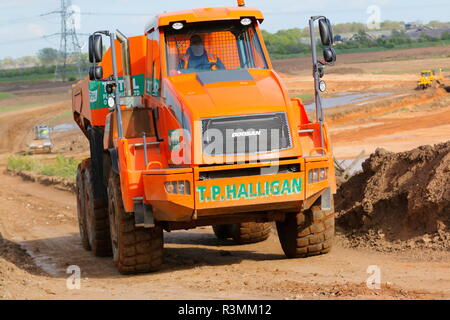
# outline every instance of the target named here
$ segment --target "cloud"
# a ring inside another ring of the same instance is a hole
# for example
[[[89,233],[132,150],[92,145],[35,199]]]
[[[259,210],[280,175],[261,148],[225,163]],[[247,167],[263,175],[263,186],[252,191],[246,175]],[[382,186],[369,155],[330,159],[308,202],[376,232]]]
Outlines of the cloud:
[[[25,29],[30,35],[38,37],[41,37],[45,35],[45,31],[43,27],[37,24],[30,23],[25,26]]]
[[[0,9],[14,8],[26,6],[29,6],[29,4],[33,4],[37,2],[38,1],[32,0],[2,0],[2,3],[0,3]],[[45,0],[47,1],[41,0],[39,0],[39,4],[41,5],[45,5],[47,3],[53,3],[56,1],[50,0]]]

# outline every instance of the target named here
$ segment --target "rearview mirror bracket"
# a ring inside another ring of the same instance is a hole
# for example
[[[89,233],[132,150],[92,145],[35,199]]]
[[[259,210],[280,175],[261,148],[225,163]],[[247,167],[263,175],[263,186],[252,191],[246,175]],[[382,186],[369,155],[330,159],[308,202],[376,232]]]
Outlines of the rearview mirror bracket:
[[[325,16],[313,16],[309,21],[310,34],[312,54],[313,70],[315,93],[316,115],[316,122],[320,123],[321,148],[325,147],[324,142],[323,126],[324,116],[321,96],[321,92],[326,91],[326,83],[321,79],[324,77],[325,73],[324,69],[326,65],[333,65],[336,60],[336,51],[332,48],[333,42],[333,34],[330,21]],[[319,29],[322,45],[326,47],[323,53],[324,61],[319,61],[317,53],[317,44],[315,30],[315,22],[319,20]]]

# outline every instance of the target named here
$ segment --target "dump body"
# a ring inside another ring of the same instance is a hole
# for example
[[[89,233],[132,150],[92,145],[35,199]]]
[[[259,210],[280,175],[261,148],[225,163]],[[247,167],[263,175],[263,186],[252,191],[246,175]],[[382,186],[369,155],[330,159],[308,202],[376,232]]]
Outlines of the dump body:
[[[121,115],[124,137],[119,137],[116,111],[108,106],[108,98],[113,94],[107,92],[108,79],[113,75],[111,48],[102,59],[103,79],[98,81],[83,80],[73,87],[73,103],[74,119],[91,142],[91,153],[102,154],[119,173],[123,204],[126,212],[135,213],[142,204],[149,206],[156,221],[177,222],[188,222],[227,217],[241,214],[298,212],[308,208],[325,193],[330,195],[336,192],[332,150],[326,125],[311,122],[300,99],[291,99],[284,84],[273,68],[259,28],[264,18],[259,10],[241,7],[200,9],[161,14],[149,22],[145,29],[145,35],[129,38],[133,99],[133,106],[121,105]],[[189,69],[190,42],[194,33],[199,35],[208,54],[208,62],[224,67],[208,70]],[[117,64],[120,93],[124,95],[122,54],[120,45],[116,40]],[[216,144],[213,152],[208,142],[217,142],[208,135],[222,135],[222,142]],[[259,150],[252,150],[252,140],[258,145],[263,139],[267,146]],[[173,23],[183,22],[184,30],[174,30]],[[245,26],[241,25],[242,18],[249,18],[252,24]],[[233,145],[232,151],[228,152],[227,145]],[[101,180],[106,181],[105,169]]]

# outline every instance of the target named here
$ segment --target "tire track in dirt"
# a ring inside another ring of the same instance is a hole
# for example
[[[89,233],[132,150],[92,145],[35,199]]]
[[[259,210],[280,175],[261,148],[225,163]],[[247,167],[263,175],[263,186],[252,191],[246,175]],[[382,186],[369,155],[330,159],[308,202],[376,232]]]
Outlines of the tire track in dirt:
[[[86,299],[109,298],[173,299],[184,297],[195,299],[285,299],[323,299],[368,298],[372,299],[389,298],[401,299],[450,297],[450,281],[441,279],[441,274],[427,274],[426,270],[439,270],[448,265],[449,257],[433,262],[405,257],[401,258],[342,248],[338,242],[331,254],[307,259],[285,259],[277,239],[274,234],[266,241],[258,244],[239,246],[215,238],[210,228],[165,234],[165,261],[162,271],[152,274],[129,277],[118,275],[110,258],[96,258],[82,249],[78,233],[75,209],[75,200],[72,194],[22,181],[17,177],[0,175],[0,201],[4,204],[0,210],[0,231],[9,242],[20,244],[50,274],[46,275],[31,275],[31,283],[41,285],[24,293],[16,293],[15,297],[40,298]],[[367,265],[378,264],[385,271],[382,291],[368,290],[365,286]],[[82,271],[82,291],[70,291],[65,287],[66,277],[65,269],[72,264],[80,266]],[[412,270],[405,269],[404,264],[415,264]],[[15,261],[17,267],[27,272],[25,268]]]

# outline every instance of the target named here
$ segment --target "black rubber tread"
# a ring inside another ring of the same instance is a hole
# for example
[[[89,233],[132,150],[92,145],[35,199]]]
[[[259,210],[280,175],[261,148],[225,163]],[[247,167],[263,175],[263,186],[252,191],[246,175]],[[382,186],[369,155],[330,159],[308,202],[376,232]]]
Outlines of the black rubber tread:
[[[214,233],[218,239],[222,240],[226,240],[233,237],[232,236],[231,229],[232,225],[214,225],[213,228]]]
[[[82,165],[80,164],[77,169],[76,184],[77,213],[79,226],[80,235],[82,246],[85,250],[90,251],[91,249],[87,232],[86,227],[86,215],[85,208],[84,189],[83,174],[82,169]]]
[[[250,222],[246,222],[248,223],[243,223],[232,225],[231,230],[231,234],[234,241],[238,244],[247,244],[256,243],[264,241],[268,239],[272,230],[272,223],[268,222],[266,223]]]
[[[116,233],[117,239],[111,238],[112,242],[114,261],[119,272],[123,274],[133,274],[154,272],[160,269],[163,263],[163,229],[158,226],[149,229],[136,227],[135,224],[134,216],[128,213],[124,210],[121,194],[120,185],[120,180],[117,174],[111,171],[108,183],[109,216],[112,236]]]
[[[102,257],[112,256],[108,211],[106,203],[100,202],[94,200],[92,173],[91,165],[89,164],[83,172],[84,184],[85,209],[86,213],[87,228],[88,237],[90,246],[95,256]]]
[[[335,230],[335,217],[334,210],[328,211],[322,211],[320,206],[314,206],[310,209],[296,214],[288,214],[283,222],[277,222],[277,230],[281,245],[285,254],[289,258],[304,258],[329,253],[332,247]]]

